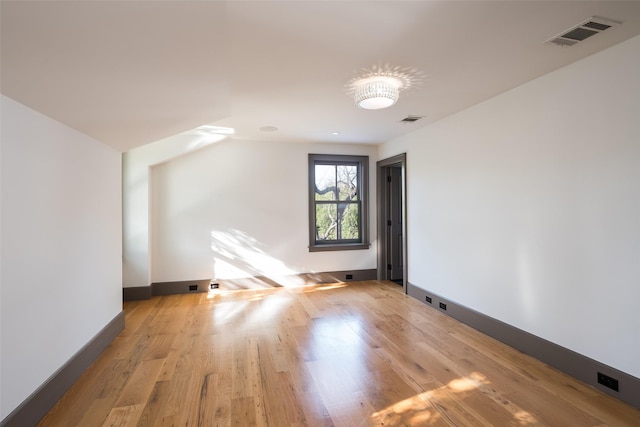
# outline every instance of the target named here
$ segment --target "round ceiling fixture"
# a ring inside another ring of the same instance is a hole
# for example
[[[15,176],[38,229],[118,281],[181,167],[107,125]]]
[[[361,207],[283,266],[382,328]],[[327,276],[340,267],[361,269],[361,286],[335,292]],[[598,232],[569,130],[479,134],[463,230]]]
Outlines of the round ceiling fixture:
[[[386,65],[362,70],[359,75],[348,82],[346,86],[348,93],[354,96],[355,103],[359,108],[368,109],[381,109],[389,107],[395,104],[398,100],[400,92],[405,90],[412,86],[417,86],[422,82],[423,74],[413,67],[401,67]]]
[[[399,97],[399,86],[397,82],[392,79],[386,78],[380,78],[359,84],[355,91],[354,98],[357,106],[364,109],[381,109],[389,107],[396,103]]]

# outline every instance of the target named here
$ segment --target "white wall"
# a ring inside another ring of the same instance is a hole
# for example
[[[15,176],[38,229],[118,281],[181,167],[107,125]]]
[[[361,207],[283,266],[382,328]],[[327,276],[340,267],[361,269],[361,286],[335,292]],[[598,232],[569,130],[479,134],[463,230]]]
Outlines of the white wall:
[[[375,235],[375,196],[374,179],[377,148],[372,146],[327,144],[302,144],[259,141],[227,140],[152,168],[152,282],[161,282],[199,279],[259,276],[279,277],[283,275],[310,272],[368,269],[376,268]],[[372,247],[368,250],[308,253],[308,153],[322,153],[368,155],[370,159],[370,218]]]
[[[205,135],[191,134],[180,134],[125,152],[122,157],[123,179],[123,287],[140,287],[149,286],[151,282],[150,273],[149,196],[149,175],[151,166],[201,148],[225,138],[216,134]]]
[[[522,86],[380,147],[380,159],[402,152],[408,152],[408,270],[409,282],[640,378],[640,284],[640,36]]]
[[[121,166],[120,153],[2,95],[1,164],[2,201],[1,229],[2,268],[1,273],[1,398],[0,419],[3,419],[121,312]]]

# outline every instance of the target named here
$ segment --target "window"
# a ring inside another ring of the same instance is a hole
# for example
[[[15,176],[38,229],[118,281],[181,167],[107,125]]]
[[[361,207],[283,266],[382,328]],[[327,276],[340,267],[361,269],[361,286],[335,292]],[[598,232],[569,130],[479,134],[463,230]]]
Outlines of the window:
[[[309,196],[310,238],[309,251],[315,251],[361,249],[369,249],[368,234],[368,156],[329,155],[309,154]]]

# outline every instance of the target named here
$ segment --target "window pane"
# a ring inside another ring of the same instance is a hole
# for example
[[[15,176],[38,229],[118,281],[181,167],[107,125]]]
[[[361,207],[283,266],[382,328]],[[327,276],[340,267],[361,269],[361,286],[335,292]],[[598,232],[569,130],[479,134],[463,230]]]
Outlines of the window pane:
[[[352,203],[346,204],[342,203],[338,205],[338,212],[340,219],[340,239],[351,240],[360,240],[359,207],[359,203]]]
[[[368,249],[370,245],[368,240],[367,195],[368,171],[368,156],[309,154],[309,172],[310,176],[309,189],[309,251],[345,250],[356,249]]]
[[[332,203],[326,204],[316,204],[316,241],[337,240],[337,228],[338,224],[337,211],[337,205]]]
[[[357,165],[338,165],[337,168],[339,200],[358,200],[358,186]]]
[[[315,165],[315,200],[336,200],[336,165]]]

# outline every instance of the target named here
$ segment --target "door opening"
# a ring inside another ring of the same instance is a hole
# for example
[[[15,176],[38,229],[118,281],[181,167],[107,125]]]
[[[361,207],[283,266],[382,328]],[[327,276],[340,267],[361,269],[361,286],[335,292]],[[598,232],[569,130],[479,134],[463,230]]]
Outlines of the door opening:
[[[406,153],[377,162],[377,172],[378,254],[378,280],[390,280],[402,285],[406,294],[407,288],[406,215]]]

